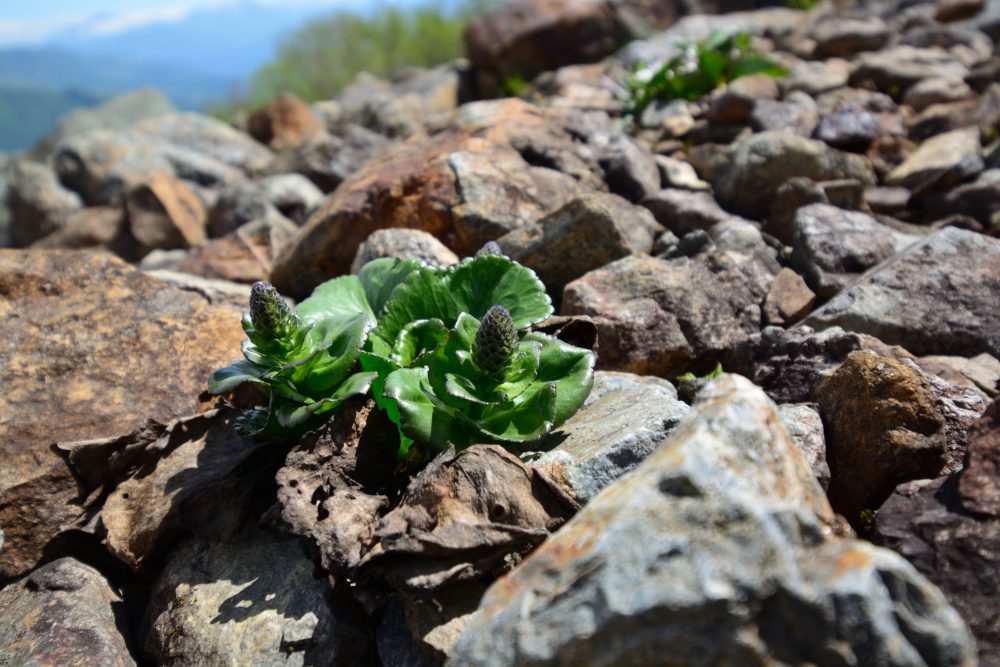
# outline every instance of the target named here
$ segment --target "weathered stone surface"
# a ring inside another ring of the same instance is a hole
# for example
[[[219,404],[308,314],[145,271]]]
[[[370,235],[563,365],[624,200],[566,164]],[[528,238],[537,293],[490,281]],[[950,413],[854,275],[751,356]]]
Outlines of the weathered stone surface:
[[[15,159],[9,173],[6,201],[11,216],[10,231],[12,243],[22,248],[64,227],[71,215],[81,209],[82,205],[79,195],[61,186],[51,168],[44,164]]]
[[[933,195],[929,198],[923,211],[923,219],[929,222],[942,219],[950,215],[965,215],[974,219],[985,227],[992,227],[1000,211],[1000,169],[994,168],[982,172],[974,182],[961,185]]]
[[[298,229],[293,223],[269,208],[264,218],[254,220],[221,238],[213,239],[188,251],[174,261],[163,262],[157,268],[165,268],[211,279],[248,283],[267,279],[275,258],[291,241]]]
[[[807,96],[802,93],[792,93],[786,101],[759,100],[754,106],[749,119],[751,127],[757,132],[784,130],[789,131],[806,138],[812,137],[819,121],[819,116],[815,103]]]
[[[646,209],[631,204],[617,195],[606,193],[595,193],[574,200],[534,224],[515,229],[497,240],[504,253],[537,273],[554,299],[558,301],[566,284],[590,271],[632,254],[651,252],[655,237],[664,230]]]
[[[133,126],[134,130],[173,145],[195,151],[250,175],[262,174],[267,170],[273,158],[270,150],[247,135],[221,121],[206,115],[194,113],[180,113],[160,116],[143,121]]]
[[[893,549],[908,559],[916,569],[939,587],[968,625],[978,642],[980,664],[986,666],[1000,664],[1000,618],[997,614],[995,601],[1000,593],[1000,520],[996,515],[986,516],[971,514],[964,506],[957,490],[963,478],[952,475],[934,480],[923,480],[900,485],[877,513],[873,538],[880,544]]]
[[[735,218],[732,214],[722,209],[710,193],[706,192],[675,189],[664,189],[646,198],[641,202],[644,207],[650,210],[658,223],[680,237],[694,230],[702,230],[706,231],[718,223]]]
[[[818,383],[816,391],[820,411],[826,426],[827,457],[831,472],[829,494],[832,506],[852,522],[858,521],[861,510],[875,510],[900,482],[936,476],[945,465],[946,444],[944,419],[936,409],[930,384],[919,370],[871,351],[852,352],[841,367]]]
[[[1000,309],[996,302],[1000,289],[1000,241],[976,233],[950,227],[936,232],[861,279],[811,315],[804,323],[815,328],[839,326],[849,330],[872,335],[887,343],[900,345],[915,355],[954,354],[969,356],[987,352],[995,356],[1000,355]]]
[[[208,235],[214,238],[223,237],[245,225],[255,222],[267,224],[275,223],[284,218],[272,202],[265,189],[255,182],[245,181],[227,185],[219,190],[217,199],[209,212],[206,224]]]
[[[933,355],[921,358],[918,363],[927,364],[943,365],[953,369],[973,382],[978,388],[991,397],[996,397],[1000,391],[1000,360],[988,353],[983,353],[970,358],[941,355]]]
[[[889,174],[886,180],[887,184],[911,188],[946,187],[957,183],[982,171],[984,165],[981,155],[979,128],[971,127],[941,134],[932,138],[920,145],[916,152]]]
[[[394,141],[364,127],[354,124],[348,124],[335,135],[323,133],[312,137],[300,145],[284,150],[276,156],[273,171],[279,173],[294,172],[305,176],[324,192],[329,193],[350,177],[366,163],[395,145]]]
[[[432,657],[418,645],[406,624],[405,612],[402,601],[397,598],[390,601],[384,609],[381,621],[376,630],[375,635],[378,657],[384,667],[436,667],[440,662]]]
[[[795,221],[798,210],[811,204],[830,204],[829,199],[821,186],[810,179],[802,177],[793,177],[779,187],[771,204],[769,215],[762,225],[762,231],[772,236],[787,246],[791,246],[794,242],[796,230]]]
[[[359,246],[351,267],[351,273],[357,274],[366,263],[374,259],[385,257],[419,260],[433,266],[445,267],[459,262],[458,256],[432,235],[424,231],[415,229],[399,229],[391,228],[376,230]]]
[[[134,667],[135,662],[129,653],[123,633],[127,631],[121,611],[121,598],[98,571],[71,558],[62,558],[43,566],[24,579],[0,591],[0,664],[24,667],[49,667],[83,665],[105,665],[109,667]]]
[[[458,638],[474,617],[477,608],[487,586],[481,582],[469,582],[437,590],[433,599],[425,600],[406,597],[405,615],[407,625],[426,656],[433,656],[435,664],[440,664],[450,655]]]
[[[851,85],[857,85],[866,81],[871,81],[883,92],[888,92],[894,89],[903,91],[927,78],[953,78],[964,79],[968,72],[966,66],[948,52],[940,48],[921,48],[905,45],[900,45],[864,54],[857,60],[852,69],[850,79]]]
[[[663,155],[656,155],[654,158],[659,169],[662,183],[666,188],[683,189],[697,191],[706,191],[711,189],[710,185],[698,177],[696,172],[690,164],[684,161]]]
[[[369,629],[359,622],[360,613],[341,597],[333,594],[323,580],[314,579],[312,561],[305,556],[298,540],[252,529],[234,543],[223,544],[190,537],[172,552],[164,570],[154,585],[144,625],[143,650],[158,663],[189,667],[250,665],[300,667],[307,665],[343,665],[351,667],[371,664]]]
[[[966,100],[974,94],[971,88],[962,79],[934,78],[924,80],[908,89],[903,99],[904,103],[912,107],[917,111],[921,111],[932,105]]]
[[[781,93],[774,77],[761,74],[739,78],[714,92],[709,96],[705,116],[710,122],[719,124],[740,123],[747,121],[757,102],[777,100]]]
[[[131,258],[137,254],[134,239],[127,238],[127,222],[121,207],[87,207],[74,213],[67,218],[65,226],[33,243],[30,247],[37,249],[66,249],[99,248],[107,249],[123,257]]]
[[[874,141],[878,139],[905,134],[902,117],[895,102],[887,95],[881,93],[862,91],[855,89],[843,89],[823,95],[818,102],[823,113],[815,128],[815,137],[834,147],[846,150],[864,151]]]
[[[610,54],[630,39],[671,25],[678,12],[676,3],[671,0],[638,1],[634,0],[546,0],[542,2],[519,0],[498,7],[471,22],[465,32],[466,54],[477,71],[480,94],[494,93],[505,77],[520,76],[529,79],[541,72],[572,64],[594,62]]]
[[[591,272],[568,285],[564,291],[561,313],[565,315],[587,315],[593,317],[598,327],[601,347],[597,364],[604,369],[668,376],[682,374],[694,363],[701,361],[714,363],[722,353],[734,348],[761,329],[761,304],[779,267],[757,234],[759,246],[753,253],[713,245],[693,257],[681,256],[669,260],[633,255]]]
[[[920,239],[903,234],[877,222],[874,218],[863,213],[846,211],[824,204],[815,204],[798,209],[794,221],[793,260],[806,278],[811,288],[822,298],[830,298],[869,269],[884,261]]]
[[[111,257],[80,252],[40,251],[0,251],[0,338],[7,349],[0,377],[5,390],[0,406],[0,439],[5,463],[0,472],[0,528],[6,536],[0,556],[0,579],[19,575],[35,565],[50,537],[78,514],[76,482],[63,462],[48,449],[51,443],[128,434],[149,419],[165,422],[205,407],[200,398],[208,372],[237,358],[242,337],[238,310],[208,305],[205,298],[150,278]]]
[[[823,61],[804,61],[796,62],[789,72],[789,76],[781,81],[781,86],[786,93],[801,91],[814,97],[826,92],[840,88],[846,85],[850,74],[850,67],[846,60],[834,58]]]
[[[831,473],[827,461],[825,432],[821,416],[814,404],[783,404],[778,406],[778,412],[783,427],[793,443],[805,459],[824,491],[828,491]]]
[[[942,595],[899,556],[864,542],[828,537],[834,517],[815,478],[781,427],[772,403],[746,380],[730,375],[709,384],[670,438],[628,477],[602,492],[519,568],[489,588],[478,613],[459,640],[448,665],[547,665],[564,664],[695,665],[768,663],[821,664],[836,655],[838,664],[975,664],[975,650],[967,630]]]
[[[307,219],[321,204],[324,198],[323,192],[307,178],[300,174],[290,173],[265,177],[255,182],[262,189],[267,201],[271,204],[283,215],[299,225],[303,224]]]
[[[795,177],[805,177],[817,181],[851,178],[873,185],[875,181],[871,167],[864,158],[834,150],[822,142],[803,138],[787,132],[776,131],[757,133],[745,137],[723,150],[721,164],[718,170],[702,176],[711,182],[722,206],[752,219],[762,219],[767,213],[779,187],[789,179]]]
[[[284,93],[253,113],[247,121],[247,131],[253,138],[275,150],[279,150],[300,145],[309,138],[325,131],[323,123],[309,108],[301,98],[290,93]]]
[[[767,294],[763,310],[764,320],[767,325],[784,326],[790,326],[807,315],[816,300],[816,295],[799,275],[790,269],[784,268],[776,275]]]
[[[613,163],[614,146],[632,142],[619,131],[611,135],[610,122],[604,114],[600,123],[586,115],[540,109],[518,99],[465,104],[445,131],[429,137],[416,137],[370,161],[332,194],[301,231],[298,238],[276,263],[271,281],[284,293],[298,297],[307,296],[318,282],[348,272],[358,246],[372,231],[382,228],[401,227],[428,231],[461,256],[472,253],[484,244],[516,228],[534,222],[580,195],[583,186],[602,191],[611,180],[600,163],[605,153]],[[589,137],[584,144],[593,150],[583,151],[578,137]],[[655,162],[646,154],[657,179]]]
[[[660,379],[629,374],[597,371],[594,387],[583,408],[538,448],[544,450],[548,442],[558,442],[557,446],[531,464],[566,486],[581,505],[587,503],[604,488],[637,466],[666,440],[670,432],[689,407],[677,399],[677,392],[669,382]]]
[[[849,57],[864,51],[878,50],[887,42],[890,33],[887,24],[877,15],[865,18],[851,18],[825,17],[817,23],[811,32],[811,37],[816,42],[815,51],[816,55],[822,57]]]
[[[148,181],[130,189],[125,196],[126,213],[131,234],[144,247],[150,249],[162,249],[181,248],[197,246],[206,240],[206,230],[207,214],[199,198],[182,182],[164,174],[156,174]]]
[[[1000,517],[1000,404],[994,402],[981,419],[970,431],[966,464],[958,486],[963,504],[969,511],[993,517]]]

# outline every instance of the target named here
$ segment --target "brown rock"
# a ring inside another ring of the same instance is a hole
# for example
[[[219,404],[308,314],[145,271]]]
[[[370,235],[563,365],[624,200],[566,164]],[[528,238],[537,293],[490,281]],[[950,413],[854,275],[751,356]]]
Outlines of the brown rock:
[[[163,423],[206,407],[201,397],[209,371],[237,359],[243,335],[236,309],[209,306],[204,298],[143,275],[108,255],[58,251],[0,251],[0,338],[9,347],[0,374],[5,393],[0,403],[0,448],[5,463],[0,470],[0,530],[4,530],[4,547],[0,554],[0,578],[14,577],[34,567],[51,537],[79,514],[77,483],[61,459],[48,449],[51,443],[127,434],[151,418]]]
[[[934,17],[937,21],[944,23],[960,20],[974,15],[980,11],[985,5],[985,0],[942,0],[937,5]]]
[[[764,318],[767,325],[789,326],[807,315],[816,300],[816,295],[808,287],[803,279],[791,269],[785,268],[779,272],[772,283],[764,304]]]
[[[10,172],[6,206],[10,209],[12,242],[17,246],[25,246],[56,231],[66,225],[68,218],[82,207],[80,196],[61,185],[52,169],[46,165],[25,160],[15,160]]]
[[[945,462],[945,421],[936,409],[930,384],[917,368],[870,351],[852,352],[841,367],[818,383],[816,390],[820,410],[826,430],[828,462],[831,470],[830,499],[834,509],[855,523],[863,509],[876,509],[900,482],[930,477],[939,473]]]
[[[298,96],[286,92],[253,113],[249,118],[247,128],[249,134],[257,140],[276,150],[299,146],[308,139],[325,131],[323,123]]]
[[[780,95],[779,87],[774,77],[761,74],[738,78],[710,97],[706,116],[709,121],[720,124],[741,123],[748,119],[758,100],[777,100]]]
[[[184,183],[165,174],[156,174],[146,182],[130,190],[126,196],[126,208],[130,229],[134,238],[145,247],[163,249],[195,246],[205,242],[207,214],[199,199]]]
[[[190,250],[185,258],[172,269],[208,278],[248,283],[267,279],[276,256],[290,243],[297,230],[294,224],[277,213],[264,219],[259,219],[241,227],[224,237],[211,240]]]
[[[994,402],[978,424],[970,431],[966,466],[959,483],[959,490],[965,507],[971,511],[1000,518],[1000,404]]]
[[[135,240],[128,236],[125,215],[120,207],[88,207],[73,214],[68,218],[64,227],[32,244],[32,248],[58,249],[105,248],[127,258],[134,253]]]

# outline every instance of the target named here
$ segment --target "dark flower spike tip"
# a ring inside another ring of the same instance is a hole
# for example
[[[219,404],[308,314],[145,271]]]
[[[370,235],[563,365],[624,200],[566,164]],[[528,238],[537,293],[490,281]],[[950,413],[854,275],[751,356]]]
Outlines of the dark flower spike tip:
[[[483,371],[489,374],[497,374],[507,366],[511,359],[517,346],[518,338],[511,315],[507,309],[499,305],[494,305],[485,314],[476,333],[472,351],[472,357],[475,364]]]
[[[493,255],[502,256],[503,252],[497,242],[493,241],[489,241],[479,250],[478,250],[475,256],[477,258]]]
[[[284,300],[272,285],[263,281],[257,281],[252,286],[250,298],[250,317],[255,331],[264,336],[272,339],[285,337],[295,329],[296,323],[296,318]]]

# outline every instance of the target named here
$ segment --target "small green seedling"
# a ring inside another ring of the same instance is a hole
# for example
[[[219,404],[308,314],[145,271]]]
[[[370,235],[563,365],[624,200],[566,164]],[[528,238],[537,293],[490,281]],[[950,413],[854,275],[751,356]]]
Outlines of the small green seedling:
[[[741,77],[753,74],[764,74],[776,77],[786,76],[788,72],[773,61],[762,55],[753,48],[751,36],[745,33],[717,31],[701,42],[681,44],[683,53],[655,69],[640,68],[629,77],[626,83],[629,93],[626,103],[626,113],[635,117],[654,101],[669,101],[677,99],[695,100],[724,84]]]
[[[268,409],[248,412],[240,421],[245,431],[256,434],[298,434],[322,424],[348,397],[369,394],[400,430],[399,457],[404,457],[414,442],[423,456],[453,444],[459,449],[478,442],[499,443],[514,449],[539,440],[577,411],[593,387],[594,353],[527,329],[552,315],[552,303],[534,272],[502,255],[494,243],[475,256],[448,268],[433,268],[411,260],[377,259],[365,265],[357,276],[346,276],[323,283],[293,311],[269,284],[255,284],[244,323],[248,338],[243,347],[245,359],[215,372],[208,385],[212,393],[223,394],[246,382],[253,382],[270,397]]]

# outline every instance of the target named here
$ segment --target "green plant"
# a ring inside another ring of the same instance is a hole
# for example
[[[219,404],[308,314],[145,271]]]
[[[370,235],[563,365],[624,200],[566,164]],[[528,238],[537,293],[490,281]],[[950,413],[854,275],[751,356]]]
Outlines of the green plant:
[[[791,9],[806,10],[813,10],[818,4],[818,0],[786,0],[786,6]]]
[[[584,403],[593,383],[594,354],[550,336],[526,330],[552,315],[552,303],[535,273],[501,254],[494,243],[475,256],[448,268],[433,268],[411,260],[377,259],[365,265],[357,276],[345,276],[322,284],[292,312],[269,285],[255,284],[250,312],[243,317],[249,340],[243,345],[246,358],[214,373],[209,390],[224,394],[246,381],[255,383],[270,394],[270,408],[250,413],[242,419],[246,430],[257,433],[297,433],[320,424],[348,397],[368,393],[400,430],[399,457],[404,457],[415,442],[421,455],[440,450],[450,442],[459,448],[478,442],[491,442],[513,447],[536,441],[569,418]]]
[[[689,372],[676,378],[679,381],[691,381],[699,379],[709,380],[718,378],[725,374],[721,362],[716,364],[715,368],[705,375],[700,377],[695,375],[693,372]]]
[[[786,76],[787,71],[771,60],[756,51],[752,45],[752,39],[748,34],[717,31],[701,42],[681,44],[682,53],[654,70],[641,68],[631,74],[626,82],[629,93],[626,103],[626,113],[633,116],[639,115],[651,102],[679,99],[694,100],[714,90],[721,85],[741,77],[759,73],[777,77]]]

